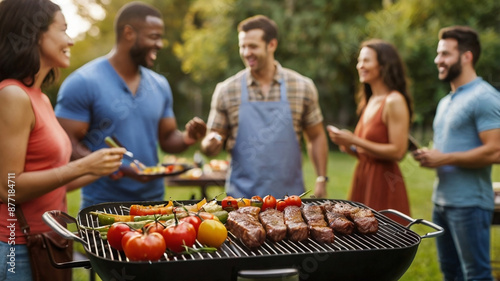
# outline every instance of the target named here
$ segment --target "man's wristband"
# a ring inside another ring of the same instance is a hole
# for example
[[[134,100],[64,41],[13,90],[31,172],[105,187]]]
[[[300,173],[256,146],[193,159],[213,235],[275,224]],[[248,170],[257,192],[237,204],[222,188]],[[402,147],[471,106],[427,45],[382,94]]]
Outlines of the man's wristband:
[[[319,176],[316,178],[316,182],[328,182],[329,178],[326,176]]]

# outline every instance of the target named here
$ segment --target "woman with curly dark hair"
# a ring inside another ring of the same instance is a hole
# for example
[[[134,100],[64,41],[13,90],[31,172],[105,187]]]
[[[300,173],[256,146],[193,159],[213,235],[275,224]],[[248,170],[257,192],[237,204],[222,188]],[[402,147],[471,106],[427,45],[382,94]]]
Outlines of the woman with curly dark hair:
[[[70,162],[71,148],[70,140],[57,121],[51,103],[41,89],[55,80],[57,67],[69,67],[69,50],[73,43],[66,33],[67,24],[59,6],[48,0],[2,0],[0,4],[0,133],[0,154],[2,158],[0,167],[0,280],[32,280],[37,274],[32,274],[25,236],[21,228],[18,212],[22,211],[32,235],[49,232],[50,228],[42,221],[42,213],[51,210],[59,210],[66,211],[66,190],[80,187],[102,176],[110,174],[119,168],[124,150],[123,148],[103,149],[76,161]],[[38,259],[48,259],[41,255]]]
[[[410,211],[405,184],[398,163],[406,154],[408,147],[408,137],[412,115],[412,101],[407,88],[407,79],[404,65],[395,47],[391,44],[379,39],[372,39],[362,43],[359,54],[357,68],[361,85],[357,96],[359,120],[354,133],[329,127],[329,136],[332,141],[339,145],[340,149],[358,158],[357,164],[348,198],[353,201],[360,202],[376,210],[387,209],[395,209],[409,215]]]

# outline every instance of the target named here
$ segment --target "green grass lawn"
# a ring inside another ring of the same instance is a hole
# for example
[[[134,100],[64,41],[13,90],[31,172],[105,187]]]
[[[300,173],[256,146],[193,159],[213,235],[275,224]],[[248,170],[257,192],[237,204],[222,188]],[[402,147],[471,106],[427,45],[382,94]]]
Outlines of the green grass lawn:
[[[410,200],[412,217],[431,221],[431,215],[432,205],[431,201],[432,187],[435,177],[435,171],[428,169],[420,168],[411,157],[406,157],[400,164],[405,180]],[[410,267],[400,280],[405,281],[433,281],[442,279],[438,264],[434,238],[428,238],[421,241],[416,255]],[[331,152],[329,156],[328,173],[330,180],[328,187],[328,197],[334,199],[346,199],[347,194],[355,164],[355,159],[345,154]],[[198,199],[201,195],[198,187],[166,187],[166,198],[173,198],[177,200],[188,200],[194,195]],[[500,227],[493,227],[492,232],[492,260],[500,260]],[[304,157],[304,175],[307,188],[312,190],[315,177],[314,169],[308,159]],[[69,215],[76,217],[79,209],[79,191],[68,192]],[[74,273],[73,280],[89,280],[87,270],[77,269]],[[410,229],[421,235],[434,230],[430,228],[417,225]],[[208,197],[214,197],[224,190],[218,187],[208,188]],[[493,181],[500,181],[500,165],[495,165],[493,171]],[[184,155],[193,155],[193,151],[189,151]],[[217,158],[223,158],[223,154]]]

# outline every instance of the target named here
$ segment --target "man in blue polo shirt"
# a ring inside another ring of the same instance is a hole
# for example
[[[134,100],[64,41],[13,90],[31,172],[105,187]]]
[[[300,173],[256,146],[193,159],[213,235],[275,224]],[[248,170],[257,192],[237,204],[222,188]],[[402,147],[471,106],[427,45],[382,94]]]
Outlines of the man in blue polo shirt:
[[[205,135],[206,125],[201,119],[195,118],[188,123],[185,132],[178,131],[173,110],[172,92],[166,78],[150,70],[154,63],[158,50],[163,47],[162,39],[164,27],[161,13],[157,9],[145,4],[134,2],[124,6],[118,13],[115,24],[116,44],[108,55],[91,61],[70,75],[61,86],[55,111],[59,121],[68,134],[73,144],[73,158],[80,158],[91,152],[106,146],[103,139],[107,136],[115,136],[136,158],[147,166],[155,166],[159,161],[157,151],[158,144],[167,153],[181,152]],[[161,178],[149,179],[134,177],[133,173],[129,173],[127,177],[117,178],[104,177],[83,188],[81,209],[102,202],[125,201],[160,201],[164,199],[164,185]]]
[[[445,234],[437,238],[437,246],[441,270],[444,275],[444,280],[492,280],[490,260],[490,228],[494,207],[494,196],[491,177],[492,164],[500,162],[500,93],[477,75],[474,66],[479,58],[481,48],[477,33],[470,28],[461,26],[444,28],[440,32],[437,53],[435,60],[439,73],[439,79],[450,83],[451,92],[439,102],[433,126],[434,134],[434,148],[430,150],[425,149],[415,151],[414,156],[423,167],[436,168],[438,178],[435,184],[432,200],[434,204],[433,221],[445,229]]]

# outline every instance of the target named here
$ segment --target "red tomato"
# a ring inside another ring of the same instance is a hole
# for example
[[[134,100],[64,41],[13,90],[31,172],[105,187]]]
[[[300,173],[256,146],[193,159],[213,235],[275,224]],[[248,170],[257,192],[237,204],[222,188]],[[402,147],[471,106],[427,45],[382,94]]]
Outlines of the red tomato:
[[[236,199],[230,196],[228,196],[221,201],[221,205],[223,209],[229,212],[230,211],[238,209],[238,203]]]
[[[148,231],[150,233],[157,232],[161,234],[163,233],[161,232],[165,229],[164,225],[159,222],[152,222],[145,225],[145,229],[147,229],[147,233]]]
[[[263,204],[261,210],[262,211],[263,211],[269,208],[275,208],[276,204],[276,200],[274,196],[270,195],[268,195],[263,198]]]
[[[177,225],[168,227],[162,232],[167,248],[175,252],[182,252],[184,249],[183,245],[190,247],[194,245],[196,238],[196,231],[194,227],[190,223],[184,222],[180,222]]]
[[[132,261],[145,261],[149,260],[154,261],[159,260],[163,255],[166,249],[166,244],[163,236],[159,233],[153,232],[155,233],[146,233],[141,235],[137,235],[130,238],[125,245],[124,248],[125,255]]]
[[[202,222],[202,220],[199,216],[195,215],[190,215],[192,216],[185,217],[180,220],[181,221],[190,223],[195,229],[196,233],[198,233],[198,231],[199,227]]]
[[[112,247],[117,250],[122,251],[123,249],[121,242],[123,237],[126,233],[131,231],[131,229],[127,224],[123,223],[113,223],[110,227],[107,234],[107,239],[111,247]]]
[[[142,235],[142,231],[136,231],[132,230],[130,231],[125,233],[122,238],[121,241],[121,246],[124,251],[125,246],[130,239],[136,236],[140,236]]]
[[[286,201],[282,199],[281,199],[277,201],[276,204],[276,208],[277,210],[282,212],[287,205]]]
[[[301,207],[302,202],[300,197],[296,195],[292,195],[285,198],[285,200],[287,204],[287,206],[294,206]]]

